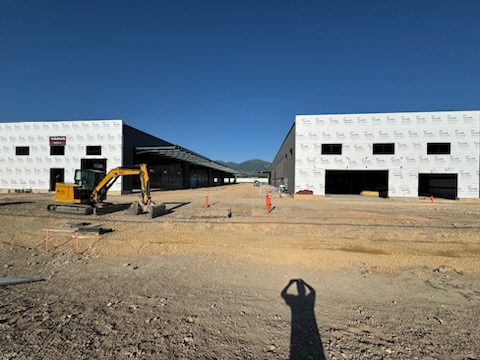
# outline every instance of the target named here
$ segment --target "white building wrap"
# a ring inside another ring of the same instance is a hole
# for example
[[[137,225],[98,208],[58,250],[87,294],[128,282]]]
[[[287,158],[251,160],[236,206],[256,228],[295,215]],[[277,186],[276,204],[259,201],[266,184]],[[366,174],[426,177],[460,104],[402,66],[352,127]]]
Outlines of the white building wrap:
[[[48,191],[49,186],[50,168],[64,168],[65,182],[73,182],[75,169],[79,169],[81,165],[81,159],[92,159],[99,158],[107,160],[107,171],[122,164],[123,136],[123,120],[89,120],[85,121],[26,122],[20,123],[0,123],[0,187],[3,191],[17,190]],[[64,155],[52,155],[50,149],[52,144],[58,140],[64,145]],[[101,155],[86,155],[86,146],[101,146]],[[19,155],[16,151],[18,147],[28,147],[28,155]],[[112,187],[113,191],[121,191],[121,178]]]
[[[327,170],[388,170],[388,197],[417,197],[419,192],[419,174],[457,174],[458,184],[458,198],[479,198],[480,130],[480,111],[456,111],[454,112],[435,112],[325,115],[296,115],[295,149],[296,153],[295,174],[295,191],[310,190],[316,195],[325,195],[326,178],[325,174]],[[450,143],[450,150],[448,154],[427,154],[427,143]],[[373,144],[394,143],[394,154],[373,155]],[[341,154],[333,155],[322,154],[322,144],[342,144]]]

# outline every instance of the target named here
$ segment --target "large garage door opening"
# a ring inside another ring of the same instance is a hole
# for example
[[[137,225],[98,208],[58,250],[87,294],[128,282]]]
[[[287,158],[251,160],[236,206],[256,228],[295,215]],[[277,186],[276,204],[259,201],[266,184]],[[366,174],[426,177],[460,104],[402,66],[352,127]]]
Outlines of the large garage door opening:
[[[326,170],[326,181],[325,194],[354,194],[358,195],[363,191],[378,191],[380,197],[388,197],[388,170]]]
[[[431,196],[444,198],[451,199],[457,199],[457,174],[419,174],[418,196]]]

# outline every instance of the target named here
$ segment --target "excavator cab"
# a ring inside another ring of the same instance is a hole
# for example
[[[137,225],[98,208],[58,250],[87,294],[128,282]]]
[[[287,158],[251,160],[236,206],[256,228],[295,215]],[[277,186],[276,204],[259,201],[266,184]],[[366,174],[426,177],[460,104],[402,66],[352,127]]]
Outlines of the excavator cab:
[[[77,169],[75,172],[74,179],[75,183],[81,187],[81,188],[86,189],[92,191],[105,176],[107,174],[103,171],[87,169]]]
[[[77,169],[75,171],[73,183],[56,183],[54,199],[56,203],[48,205],[47,209],[52,212],[75,213],[91,214],[93,210],[92,204],[94,203],[91,198],[93,192],[101,181],[105,178],[106,173],[103,171],[88,169]]]

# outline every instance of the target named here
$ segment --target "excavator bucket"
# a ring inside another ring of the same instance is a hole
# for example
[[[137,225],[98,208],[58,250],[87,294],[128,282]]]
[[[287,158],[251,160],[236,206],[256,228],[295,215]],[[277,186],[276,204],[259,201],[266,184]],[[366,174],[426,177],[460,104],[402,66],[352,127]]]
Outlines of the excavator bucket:
[[[158,204],[151,203],[148,205],[144,205],[137,201],[137,202],[132,203],[129,209],[130,214],[135,215],[148,213],[151,215],[151,219],[162,215],[166,213],[166,207],[164,203]]]
[[[148,206],[148,213],[152,214],[151,215],[151,218],[156,218],[154,217],[160,216],[166,213],[166,208],[165,204],[161,203],[162,204],[153,204]]]

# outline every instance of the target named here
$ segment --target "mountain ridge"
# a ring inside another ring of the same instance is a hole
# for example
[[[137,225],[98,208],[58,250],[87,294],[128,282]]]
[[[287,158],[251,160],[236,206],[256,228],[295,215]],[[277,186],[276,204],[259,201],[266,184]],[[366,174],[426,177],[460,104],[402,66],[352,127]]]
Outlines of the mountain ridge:
[[[232,162],[227,162],[220,160],[216,160],[216,162],[228,167],[239,172],[243,174],[256,174],[268,171],[269,167],[271,163],[260,159],[254,159],[248,160],[240,163]]]

